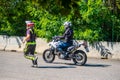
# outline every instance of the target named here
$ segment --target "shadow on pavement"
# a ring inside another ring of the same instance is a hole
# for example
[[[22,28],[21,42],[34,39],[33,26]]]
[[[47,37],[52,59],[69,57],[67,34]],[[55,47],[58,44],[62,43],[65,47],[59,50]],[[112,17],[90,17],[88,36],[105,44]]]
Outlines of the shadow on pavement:
[[[77,66],[81,66],[79,65],[75,65],[74,63],[70,63],[58,62],[54,62],[50,64],[64,64],[69,66],[63,66],[57,65],[59,66],[54,65],[56,66],[39,66],[36,68],[54,68],[58,69],[67,68],[76,68]],[[82,66],[85,67],[108,67],[112,65],[100,64],[86,64]]]
[[[88,67],[108,67],[112,65],[100,64],[86,64],[83,66]]]
[[[82,66],[89,67],[108,67],[112,65],[100,64],[86,64]],[[61,64],[70,65],[74,65],[75,68],[75,66],[79,66],[81,65],[76,65],[73,63],[69,63],[57,62],[52,63],[55,64]]]
[[[58,69],[67,68],[75,68],[77,67],[69,66],[39,66],[35,68],[54,68]]]
[[[61,64],[72,65],[76,65],[74,63],[70,63],[58,62],[53,62],[53,64]]]

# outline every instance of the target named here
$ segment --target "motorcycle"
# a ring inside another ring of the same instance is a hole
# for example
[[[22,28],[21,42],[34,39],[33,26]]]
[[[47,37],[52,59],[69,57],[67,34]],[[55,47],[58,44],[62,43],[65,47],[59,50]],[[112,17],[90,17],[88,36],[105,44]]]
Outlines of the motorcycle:
[[[78,49],[78,48],[82,46],[80,45],[83,45],[86,51],[89,52],[88,46],[87,45],[85,40],[83,43],[79,43],[75,40],[73,40],[73,45],[69,47],[65,50],[63,51],[68,54],[67,55],[67,57],[63,60],[73,60],[73,61],[76,65],[80,65],[81,66],[85,64],[87,60],[87,56],[85,52],[85,51]],[[50,42],[49,43],[50,48],[45,50],[43,53],[43,58],[46,63],[52,63],[54,61],[55,57],[56,54],[60,60],[61,59],[63,59],[61,56],[62,52],[61,54],[58,49],[58,45],[62,43],[64,41],[60,40],[59,40],[55,38],[52,38],[54,39]]]

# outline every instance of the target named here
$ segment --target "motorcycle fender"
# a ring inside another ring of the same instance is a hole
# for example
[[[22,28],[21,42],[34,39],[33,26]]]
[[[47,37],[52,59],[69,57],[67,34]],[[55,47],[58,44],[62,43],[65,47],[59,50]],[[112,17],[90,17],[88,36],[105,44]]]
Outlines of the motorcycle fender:
[[[73,53],[76,54],[78,52],[84,53],[87,54],[82,50],[77,50]]]

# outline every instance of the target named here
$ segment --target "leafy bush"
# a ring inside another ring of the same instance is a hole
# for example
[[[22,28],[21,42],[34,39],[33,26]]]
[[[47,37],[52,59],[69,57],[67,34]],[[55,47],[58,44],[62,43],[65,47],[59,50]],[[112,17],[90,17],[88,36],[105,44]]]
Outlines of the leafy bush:
[[[63,23],[66,21],[71,21],[73,25],[72,26],[72,27],[74,31],[74,38],[77,39],[87,40],[91,42],[98,41],[103,41],[101,40],[108,41],[120,41],[120,33],[119,35],[120,29],[120,15],[119,13],[120,9],[119,4],[119,0],[115,0],[117,1],[113,4],[116,4],[116,7],[112,6],[111,6],[113,2],[111,0],[111,4],[107,2],[109,1],[107,0],[105,1],[103,0],[59,0],[18,0],[1,0],[0,3],[0,11],[1,9],[0,18],[0,34],[15,35],[20,36],[24,36],[25,34],[25,20],[33,20],[31,21],[35,22],[35,30],[37,34],[37,36],[42,38],[46,38],[48,41],[52,39],[53,36],[58,35],[62,35],[62,34],[64,31]]]

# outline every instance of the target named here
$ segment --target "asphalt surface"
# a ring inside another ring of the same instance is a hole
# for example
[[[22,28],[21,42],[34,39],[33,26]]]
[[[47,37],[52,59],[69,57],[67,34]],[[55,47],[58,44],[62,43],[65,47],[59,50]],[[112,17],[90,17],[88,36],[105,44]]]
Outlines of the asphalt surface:
[[[17,52],[6,52],[0,51],[0,80],[120,80],[120,61],[116,60],[108,60],[102,59],[88,58],[88,60],[85,66],[78,66],[74,65],[72,61],[68,61],[62,60],[56,58],[54,62],[49,64],[44,62],[42,58],[42,55],[38,55],[38,68],[35,68],[31,67],[32,63],[31,61],[26,59],[23,57],[23,53]]]

